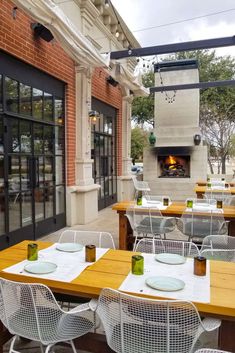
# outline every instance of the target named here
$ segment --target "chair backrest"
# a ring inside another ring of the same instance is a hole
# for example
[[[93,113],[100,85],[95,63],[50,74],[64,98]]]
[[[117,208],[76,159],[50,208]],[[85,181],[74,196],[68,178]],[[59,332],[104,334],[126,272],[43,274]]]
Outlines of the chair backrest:
[[[196,237],[203,238],[209,235],[214,234],[227,234],[228,230],[226,220],[225,222],[223,214],[220,210],[206,211],[206,212],[199,208],[193,208],[191,209],[186,209],[182,214],[181,218],[177,220],[177,225],[179,230],[190,238]]]
[[[209,259],[210,259],[233,262],[235,261],[235,238],[231,236],[223,235],[211,235],[204,238],[201,249],[201,255]]]
[[[202,199],[195,198],[191,200],[193,200],[193,205],[199,208],[201,207],[203,210],[203,207],[216,207],[216,199],[214,199],[206,198]]]
[[[185,257],[194,257],[200,255],[200,252],[197,246],[197,245],[192,242],[178,241],[172,240],[152,239],[148,239],[144,238],[139,241],[136,246],[134,250],[134,251],[138,251],[140,252],[157,254],[162,253],[169,253],[181,255]]]
[[[203,239],[201,250],[210,249],[235,249],[235,237],[226,235],[209,235]]]
[[[202,348],[204,349],[200,349],[195,352],[196,353],[231,353],[231,352],[214,349],[212,349]]]
[[[57,334],[56,334],[58,323],[62,316],[63,312],[58,305],[52,293],[49,288],[41,284],[27,284],[10,281],[0,278],[0,318],[3,323],[11,333],[33,340],[44,342],[53,342],[53,341]]]
[[[132,179],[134,184],[135,189],[138,191],[146,191],[146,192],[150,191],[150,188],[148,183],[144,181],[139,181],[135,175],[132,175]]]
[[[221,190],[220,192],[213,190],[206,190],[205,195],[204,193],[204,198],[207,199],[211,199],[220,200],[226,203],[228,198],[231,196],[231,192],[230,192],[227,190]]]
[[[193,347],[201,321],[196,308],[192,303],[184,301],[164,300],[152,300],[128,295],[105,287],[100,294],[97,311],[103,324],[107,339],[108,344],[116,353],[131,352],[157,352],[168,353],[173,352],[177,353],[190,352]]]
[[[110,248],[115,249],[115,244],[113,238],[111,234],[107,232],[90,231],[78,230],[66,230],[61,233],[58,243],[72,242],[79,243],[83,245],[93,244],[97,247],[102,248]]]
[[[231,206],[235,206],[235,195],[231,195],[227,196],[227,197],[224,201],[224,205]]]

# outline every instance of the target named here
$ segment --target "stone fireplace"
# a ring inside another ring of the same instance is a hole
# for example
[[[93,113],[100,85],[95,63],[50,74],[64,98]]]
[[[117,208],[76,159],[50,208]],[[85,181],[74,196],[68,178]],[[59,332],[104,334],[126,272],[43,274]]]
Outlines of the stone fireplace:
[[[151,192],[156,195],[168,195],[174,200],[182,200],[188,197],[195,196],[193,190],[197,180],[206,180],[207,174],[207,147],[201,144],[196,146],[194,143],[194,135],[200,134],[199,123],[199,89],[184,90],[177,91],[173,103],[169,103],[164,92],[155,93],[155,125],[154,132],[157,138],[155,146],[144,149],[144,180],[150,184]],[[165,85],[194,83],[199,82],[198,64],[196,60],[181,60],[179,61],[164,62],[155,65],[155,85],[160,87],[162,79]],[[168,96],[173,96],[173,92],[168,92]]]

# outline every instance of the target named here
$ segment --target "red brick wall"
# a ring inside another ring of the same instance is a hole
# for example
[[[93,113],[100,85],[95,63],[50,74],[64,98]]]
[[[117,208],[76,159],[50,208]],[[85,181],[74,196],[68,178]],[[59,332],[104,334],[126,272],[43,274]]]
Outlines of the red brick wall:
[[[0,0],[0,48],[8,53],[61,80],[66,83],[66,108],[67,130],[67,185],[75,185],[75,147],[76,143],[75,136],[76,131],[75,124],[75,68],[73,60],[65,53],[58,43],[47,43],[46,41],[34,38],[30,25],[34,21],[18,8],[16,14],[16,19],[13,19],[12,10],[15,5],[10,0]]]
[[[112,86],[106,82],[106,78],[109,76],[102,68],[97,68],[94,72],[92,79],[92,96],[112,106],[117,109],[117,126],[116,124],[117,130],[116,132],[117,136],[117,175],[122,175],[122,96],[121,91],[119,85],[115,87]]]

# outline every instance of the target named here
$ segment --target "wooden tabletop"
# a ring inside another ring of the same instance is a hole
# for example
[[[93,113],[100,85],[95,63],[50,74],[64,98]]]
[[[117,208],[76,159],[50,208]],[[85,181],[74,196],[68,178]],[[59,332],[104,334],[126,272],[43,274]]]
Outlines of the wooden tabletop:
[[[227,189],[226,188],[224,189],[208,189],[207,186],[197,186],[194,188],[194,192],[199,193],[211,192],[216,193],[226,193],[234,195],[235,193],[235,188],[233,187],[231,187]]]
[[[195,183],[199,186],[206,186],[208,182],[211,182],[209,181],[203,180],[199,180]],[[233,182],[229,182],[225,181],[225,183],[231,185],[229,186],[234,187],[235,185],[235,183]]]
[[[172,202],[172,204],[168,206],[165,210],[161,210],[162,215],[165,216],[181,216],[184,211],[185,211],[186,207],[185,202]],[[117,203],[112,206],[112,209],[118,212],[124,212],[128,209],[127,208],[134,204],[134,201],[124,201]],[[223,208],[224,212],[223,214],[226,220],[227,219],[235,219],[235,206],[224,206]]]
[[[54,292],[86,297],[98,297],[102,288],[107,287],[118,289],[121,284],[129,272],[131,267],[131,257],[134,252],[119,250],[109,250],[104,256],[91,266],[86,269],[75,279],[69,283],[36,278],[27,276],[9,274],[1,270],[23,260],[26,258],[28,241],[24,241],[16,245],[0,252],[0,275],[5,278],[23,282],[32,282],[43,283],[50,287]],[[207,304],[195,303],[199,311],[209,314],[220,315],[231,318],[235,318],[235,263],[222,262],[216,261],[211,261],[211,303]],[[48,242],[37,242],[41,250],[53,244]]]

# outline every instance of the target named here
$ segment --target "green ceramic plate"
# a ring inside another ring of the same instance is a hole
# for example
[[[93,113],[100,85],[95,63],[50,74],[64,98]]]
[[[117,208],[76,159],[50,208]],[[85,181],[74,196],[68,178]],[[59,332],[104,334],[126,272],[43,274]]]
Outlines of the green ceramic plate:
[[[169,291],[169,292],[182,290],[183,289],[185,285],[184,281],[181,280],[176,278],[164,276],[154,276],[146,279],[145,283],[150,287],[157,290],[164,291]]]
[[[160,253],[155,255],[155,260],[159,262],[172,265],[176,265],[185,263],[186,259],[185,257],[177,254],[167,253]]]
[[[28,263],[24,268],[25,271],[34,274],[47,274],[53,272],[57,269],[57,265],[56,264],[51,262],[46,262],[46,261],[44,262],[38,262]]]
[[[57,250],[67,252],[75,252],[80,251],[82,250],[84,246],[78,243],[58,243],[56,247]]]

